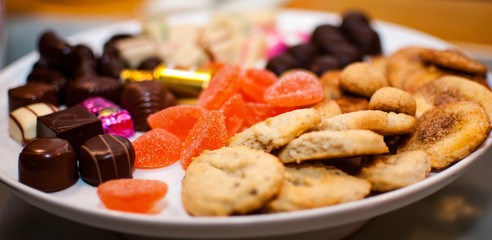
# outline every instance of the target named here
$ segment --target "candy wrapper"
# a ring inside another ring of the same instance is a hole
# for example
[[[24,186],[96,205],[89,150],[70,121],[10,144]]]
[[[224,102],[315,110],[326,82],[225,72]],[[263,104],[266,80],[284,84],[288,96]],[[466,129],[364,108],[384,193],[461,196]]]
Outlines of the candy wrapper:
[[[94,114],[101,120],[105,133],[119,135],[128,138],[134,135],[135,131],[133,121],[128,111],[124,109],[112,102],[101,97],[93,97],[85,100],[80,104],[90,112]]]

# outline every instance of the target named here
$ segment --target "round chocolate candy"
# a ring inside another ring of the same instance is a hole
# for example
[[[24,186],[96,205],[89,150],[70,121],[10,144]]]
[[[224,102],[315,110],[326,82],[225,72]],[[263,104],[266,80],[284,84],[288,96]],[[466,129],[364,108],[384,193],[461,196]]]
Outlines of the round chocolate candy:
[[[108,180],[126,178],[132,178],[133,168],[135,157],[135,152],[133,146],[129,140],[121,136],[109,134],[93,136],[81,146],[79,156],[79,170],[81,178],[87,183],[91,185],[96,186]]]
[[[357,48],[351,44],[347,43],[341,43],[334,47],[331,53],[334,57],[338,59],[341,68],[342,68],[353,62],[361,61],[362,60],[362,56]]]
[[[148,131],[150,128],[147,122],[147,117],[151,114],[173,105],[175,105],[176,100],[174,96],[161,82],[154,80],[142,81],[132,82],[127,85],[122,93],[120,101],[120,106],[128,111],[132,117],[136,132],[137,131]]]
[[[286,53],[284,53],[276,56],[268,61],[266,68],[267,69],[273,72],[277,75],[279,76],[280,75],[284,72],[291,69],[298,68],[299,66],[296,59],[291,55]]]
[[[118,102],[120,93],[120,85],[117,79],[102,76],[94,75],[84,75],[70,82],[67,87],[66,92],[66,100],[67,106],[73,106],[81,102],[87,98],[99,96],[107,99],[114,102]]]
[[[58,138],[50,137],[34,139],[24,147],[19,156],[18,168],[19,180],[22,183],[39,190],[46,192],[52,192],[65,189],[75,184],[79,177],[77,170],[77,156],[68,141]]]
[[[328,24],[324,24],[317,26],[313,32],[313,33],[310,40],[313,44],[319,45],[323,42],[343,42],[347,41],[347,40],[343,33],[338,27]]]
[[[54,32],[50,31],[45,31],[40,37],[38,44],[38,49],[41,57],[47,62],[50,67],[56,68],[65,72],[67,71],[70,72],[74,70],[79,64],[78,59],[76,55],[72,46],[65,42],[57,36]]]
[[[321,76],[327,71],[341,68],[341,66],[338,60],[338,59],[331,55],[323,55],[314,59],[309,68],[312,72],[316,73],[319,76]]]
[[[287,49],[287,53],[294,57],[297,61],[297,63],[300,67],[304,68],[308,68],[311,62],[315,56],[317,52],[317,49],[315,45],[311,43],[303,43],[305,44],[300,44],[292,46]]]

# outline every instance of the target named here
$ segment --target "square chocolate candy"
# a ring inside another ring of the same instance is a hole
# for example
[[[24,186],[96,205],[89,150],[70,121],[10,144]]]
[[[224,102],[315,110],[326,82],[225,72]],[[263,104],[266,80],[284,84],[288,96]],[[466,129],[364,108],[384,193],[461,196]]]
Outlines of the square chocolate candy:
[[[91,137],[104,133],[102,126],[101,120],[82,106],[77,105],[60,111],[37,118],[37,137],[56,137],[67,140],[72,146],[76,153],[78,153],[80,146]]]

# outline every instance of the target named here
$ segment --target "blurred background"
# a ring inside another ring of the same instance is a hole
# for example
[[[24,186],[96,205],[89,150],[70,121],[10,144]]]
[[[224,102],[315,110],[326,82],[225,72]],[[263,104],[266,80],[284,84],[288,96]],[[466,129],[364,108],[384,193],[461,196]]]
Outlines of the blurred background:
[[[466,50],[481,61],[492,64],[492,32],[489,27],[492,22],[492,1],[488,0],[373,0],[369,1],[361,0],[0,0],[4,6],[0,15],[4,20],[4,64],[10,63],[34,49],[37,37],[41,31],[47,28],[54,29],[62,36],[67,36],[90,28],[137,17],[172,13],[182,11],[210,8],[235,8],[239,9],[275,7],[309,9],[340,13],[352,8],[364,9],[374,19],[391,22],[413,28],[436,36],[452,43]]]

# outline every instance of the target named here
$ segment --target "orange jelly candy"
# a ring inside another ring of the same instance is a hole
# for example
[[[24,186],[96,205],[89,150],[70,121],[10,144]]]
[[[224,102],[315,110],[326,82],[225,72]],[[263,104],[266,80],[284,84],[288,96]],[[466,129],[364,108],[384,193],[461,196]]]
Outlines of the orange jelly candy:
[[[239,67],[232,65],[225,65],[212,77],[208,85],[200,94],[197,101],[197,105],[201,106],[209,110],[218,110],[235,94],[239,92]]]
[[[98,186],[97,193],[103,204],[109,209],[128,212],[139,213],[158,213],[154,211],[155,204],[167,195],[168,188],[167,184],[164,182],[156,180],[142,179],[116,179],[114,180],[106,181]]]
[[[323,88],[316,75],[304,70],[291,70],[280,76],[279,80],[265,90],[264,94],[264,98],[266,102],[276,106],[290,107],[311,105],[320,102],[324,97],[324,93]]]
[[[221,109],[221,111],[225,117],[225,123],[227,131],[227,138],[233,137],[232,136],[241,130],[243,125],[244,119],[246,115],[245,103],[241,94],[236,94],[228,100]]]
[[[185,105],[179,105],[175,106],[169,107],[158,112],[151,114],[147,119],[148,125],[153,129],[157,128],[161,128],[166,130],[173,134],[177,137],[184,142],[190,131],[198,119],[198,118],[207,110],[199,106]]]
[[[202,151],[207,150],[212,150],[217,149],[224,146],[225,142],[227,138],[227,131],[225,123],[225,118],[221,111],[217,110],[212,110],[206,112],[200,117],[190,133],[184,144],[183,151],[182,150],[180,161],[183,168],[187,169],[193,158],[199,155]]]
[[[251,100],[255,102],[265,103],[264,97],[263,97],[265,89],[274,84],[277,80],[277,76],[272,72],[268,70],[264,69],[247,69],[241,77],[240,80],[240,89],[242,94],[244,95],[246,99]]]
[[[144,133],[132,142],[135,152],[135,162],[134,167],[147,169],[150,168],[161,168],[170,165],[179,160],[182,147],[182,141],[176,136],[164,129],[156,128]]]

